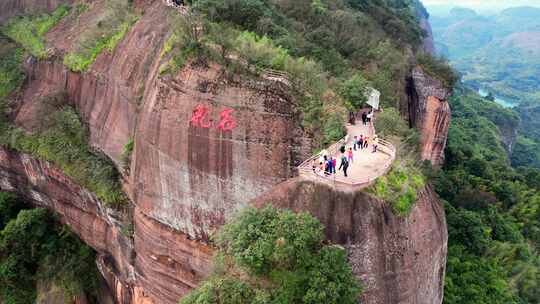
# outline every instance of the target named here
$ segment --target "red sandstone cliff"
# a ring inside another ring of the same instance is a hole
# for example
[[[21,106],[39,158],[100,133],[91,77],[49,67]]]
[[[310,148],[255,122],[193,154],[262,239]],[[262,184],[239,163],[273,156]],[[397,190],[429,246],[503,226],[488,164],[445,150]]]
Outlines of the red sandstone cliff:
[[[212,249],[202,243],[191,240],[184,234],[149,218],[135,208],[133,216],[134,224],[134,232],[133,239],[122,232],[123,224],[119,213],[104,206],[94,195],[64,176],[59,169],[46,162],[36,160],[24,154],[19,154],[0,148],[0,186],[2,190],[15,191],[22,197],[35,204],[55,211],[62,222],[70,226],[84,241],[98,252],[98,266],[118,303],[124,304],[137,303],[176,303],[181,296],[194,287],[209,273],[212,254]]]
[[[123,147],[131,137],[135,139],[135,149],[124,188],[132,202],[133,239],[122,234],[122,215],[107,208],[92,194],[77,185],[48,163],[0,149],[0,185],[2,189],[16,191],[37,205],[51,208],[87,243],[99,252],[98,265],[118,303],[176,303],[180,297],[193,288],[209,273],[212,250],[206,243],[209,234],[222,225],[233,212],[266,193],[303,193],[299,195],[286,194],[288,198],[278,205],[312,212],[328,226],[328,235],[331,240],[347,246],[355,272],[359,275],[367,289],[363,299],[368,303],[440,303],[446,252],[446,228],[442,212],[433,191],[426,190],[409,218],[396,218],[384,203],[361,193],[351,196],[292,180],[284,191],[282,183],[295,175],[295,166],[311,151],[311,140],[301,129],[292,98],[280,83],[225,76],[217,65],[202,67],[188,65],[176,75],[163,77],[158,72],[162,59],[159,55],[170,30],[165,21],[169,9],[159,1],[135,1],[145,12],[112,54],[102,53],[87,73],[72,73],[61,62],[61,54],[73,49],[81,28],[93,22],[93,16],[103,9],[102,0],[96,2],[76,20],[64,20],[47,35],[47,42],[55,54],[49,61],[26,60],[26,68],[29,76],[16,116],[16,124],[31,130],[38,116],[41,97],[64,91],[89,127],[91,144],[119,164]],[[207,117],[196,126],[190,122],[194,110],[199,107],[208,109]],[[218,129],[223,113],[229,113],[234,120],[234,128]]]
[[[440,81],[426,74],[420,66],[413,69],[412,74],[408,88],[409,93],[409,107],[408,111],[410,124],[420,130],[421,138],[421,155],[422,159],[431,161],[433,165],[438,166],[442,165],[444,161],[444,153],[451,116],[451,110],[447,100],[451,93]]]
[[[410,215],[406,217],[396,216],[388,204],[364,192],[344,193],[337,191],[326,185],[315,183],[298,178],[290,180],[276,187],[270,192],[256,200],[253,204],[260,206],[270,203],[276,206],[297,211],[306,211],[317,217],[325,226],[325,233],[329,240],[346,248],[353,271],[363,284],[364,291],[361,302],[369,304],[398,303],[424,304],[442,303],[447,249],[447,234],[444,210],[435,193],[428,187],[419,194],[419,198]]]

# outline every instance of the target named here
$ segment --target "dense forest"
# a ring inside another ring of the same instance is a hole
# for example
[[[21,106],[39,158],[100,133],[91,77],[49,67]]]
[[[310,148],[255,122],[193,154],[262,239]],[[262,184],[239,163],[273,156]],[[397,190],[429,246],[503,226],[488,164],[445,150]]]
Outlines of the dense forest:
[[[95,261],[95,252],[81,241],[68,227],[60,224],[49,211],[41,208],[32,208],[13,194],[0,191],[0,297],[5,304],[12,304],[35,303],[37,299],[37,289],[40,284],[47,286],[52,283],[60,289],[65,301],[71,301],[76,297],[84,296],[91,304],[96,301],[99,274]]]
[[[538,253],[540,246],[540,170],[527,167],[512,168],[501,130],[516,124],[519,118],[513,110],[506,109],[492,101],[484,99],[472,91],[463,87],[458,87],[451,99],[453,118],[449,133],[446,154],[446,163],[441,172],[434,173],[434,181],[438,194],[445,200],[449,237],[449,246],[444,303],[540,303],[540,257]]]

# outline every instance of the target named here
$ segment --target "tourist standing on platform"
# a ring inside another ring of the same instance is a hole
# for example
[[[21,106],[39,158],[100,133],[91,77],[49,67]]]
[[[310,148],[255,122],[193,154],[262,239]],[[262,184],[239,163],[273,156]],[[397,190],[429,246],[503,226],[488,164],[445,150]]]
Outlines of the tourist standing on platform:
[[[335,157],[332,157],[332,165],[333,173],[336,174],[337,160]]]
[[[363,125],[366,125],[367,123],[367,116],[366,112],[363,112],[361,117]]]
[[[349,148],[348,152],[347,153],[347,158],[349,163],[353,163],[354,162],[353,159],[353,152],[352,148]]]
[[[364,138],[364,148],[367,149],[368,147],[369,142],[369,138],[370,137],[366,136]]]
[[[364,143],[364,139],[363,134],[361,134],[358,140],[358,145],[361,150],[363,150]]]
[[[324,173],[325,175],[329,175],[329,172],[330,168],[328,164],[328,159],[327,155],[325,155],[323,156],[324,160]]]
[[[341,163],[340,165],[339,170],[342,170],[343,168],[344,176],[347,177],[347,171],[349,164],[346,157],[344,153],[343,153],[341,157]]]
[[[329,175],[333,174],[335,170],[333,165],[333,157],[329,157],[328,162],[327,160],[328,172]]]
[[[373,139],[372,146],[373,144],[373,151],[371,152],[375,153],[377,152],[378,146],[378,138],[376,134]]]
[[[353,143],[354,151],[358,150],[357,149],[357,143],[358,141],[357,136],[354,136]]]

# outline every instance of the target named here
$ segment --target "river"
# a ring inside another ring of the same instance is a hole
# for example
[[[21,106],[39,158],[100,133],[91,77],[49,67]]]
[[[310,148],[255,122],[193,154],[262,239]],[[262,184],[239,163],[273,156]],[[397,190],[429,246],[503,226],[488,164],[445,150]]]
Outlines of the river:
[[[500,98],[495,96],[495,102],[506,108],[512,108],[516,106],[516,104],[512,103]],[[483,89],[478,89],[478,93],[483,97],[484,97],[488,96],[488,92]]]

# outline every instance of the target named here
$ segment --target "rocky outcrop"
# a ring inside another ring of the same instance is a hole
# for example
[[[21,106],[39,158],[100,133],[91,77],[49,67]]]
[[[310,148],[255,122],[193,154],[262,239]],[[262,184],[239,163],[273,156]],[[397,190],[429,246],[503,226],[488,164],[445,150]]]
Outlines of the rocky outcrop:
[[[68,4],[73,3],[73,0],[49,0],[45,1],[25,0],[2,0],[0,3],[0,24],[6,21],[11,17],[18,15],[22,15],[44,13],[52,12],[55,8],[62,4]]]
[[[440,81],[426,74],[421,67],[415,67],[412,72],[412,76],[409,82],[408,90],[409,100],[409,121],[411,125],[419,130],[421,135],[421,155],[422,159],[431,161],[433,165],[438,166],[442,165],[444,161],[444,153],[451,116],[451,110],[447,100],[451,93]]]
[[[353,271],[363,285],[362,303],[375,304],[407,303],[424,304],[442,303],[444,278],[447,252],[447,234],[444,210],[435,193],[428,187],[419,193],[419,198],[410,214],[405,217],[396,216],[388,204],[364,192],[348,193],[339,192],[328,186],[297,178],[290,180],[276,187],[270,192],[254,201],[255,206],[270,204],[283,208],[288,208],[297,212],[309,212],[318,218],[325,226],[325,233],[329,240],[346,248]]]
[[[81,74],[68,71],[59,59],[26,62],[31,79],[16,118],[18,124],[28,129],[39,119],[40,97],[64,90],[89,126],[91,144],[104,152],[119,166],[123,147],[132,138],[136,139],[128,186],[128,194],[145,215],[188,234],[193,238],[205,240],[212,231],[224,223],[226,218],[248,201],[295,174],[295,166],[311,152],[311,140],[303,133],[292,98],[280,82],[242,79],[238,76],[230,77],[217,65],[201,66],[187,65],[178,75],[159,77],[159,66],[164,62],[159,54],[170,29],[165,22],[169,8],[157,2],[146,3],[144,16],[138,21],[113,54],[101,53],[89,72]],[[76,21],[68,20],[60,24],[48,34],[48,39],[58,55],[74,48],[59,37],[76,35],[75,23],[90,19],[85,14],[93,14],[90,9]],[[194,115],[201,115],[199,123],[193,120]],[[101,6],[97,2],[91,9],[99,10]]]
[[[38,205],[52,209],[88,244],[98,252],[98,266],[117,303],[175,303],[210,273],[213,250],[207,243],[209,235],[223,224],[234,211],[254,201],[272,200],[276,205],[312,212],[326,225],[329,239],[348,248],[355,272],[366,285],[364,300],[368,303],[441,303],[446,245],[446,233],[443,214],[432,191],[426,188],[409,218],[397,218],[384,203],[366,194],[343,194],[328,188],[288,180],[296,175],[295,167],[312,152],[312,140],[302,129],[294,99],[282,83],[227,74],[218,64],[186,64],[177,75],[160,75],[159,68],[167,58],[161,58],[161,49],[172,29],[165,21],[171,10],[159,1],[134,1],[137,8],[144,13],[112,53],[101,53],[87,73],[72,73],[62,63],[62,54],[76,48],[77,39],[103,7],[103,0],[97,0],[77,18],[66,18],[47,34],[48,45],[54,55],[48,60],[27,60],[25,64],[28,76],[19,106],[14,114],[16,124],[31,131],[39,117],[42,97],[63,91],[89,127],[91,145],[106,154],[120,167],[123,146],[134,137],[135,148],[128,171],[123,177],[125,190],[131,200],[129,215],[119,214],[103,205],[95,196],[73,182],[52,165],[15,152],[0,149],[0,188],[16,192]],[[433,110],[428,100],[419,97],[414,105],[420,125],[427,131]],[[133,223],[133,236],[125,234],[125,217]],[[433,135],[424,142],[436,142]],[[419,86],[417,96],[424,96]],[[435,133],[442,137],[442,129]],[[273,198],[282,194],[284,199]]]
[[[92,194],[69,179],[57,168],[49,163],[36,160],[25,154],[18,154],[0,147],[0,186],[2,190],[15,191],[22,197],[38,206],[51,209],[58,215],[61,222],[67,224],[86,243],[98,252],[98,267],[106,281],[117,303],[176,303],[181,296],[194,287],[209,274],[212,254],[212,249],[206,245],[189,239],[188,236],[147,217],[136,208],[133,215],[134,221],[133,236],[127,235],[125,224],[121,219],[121,214],[106,207]]]

